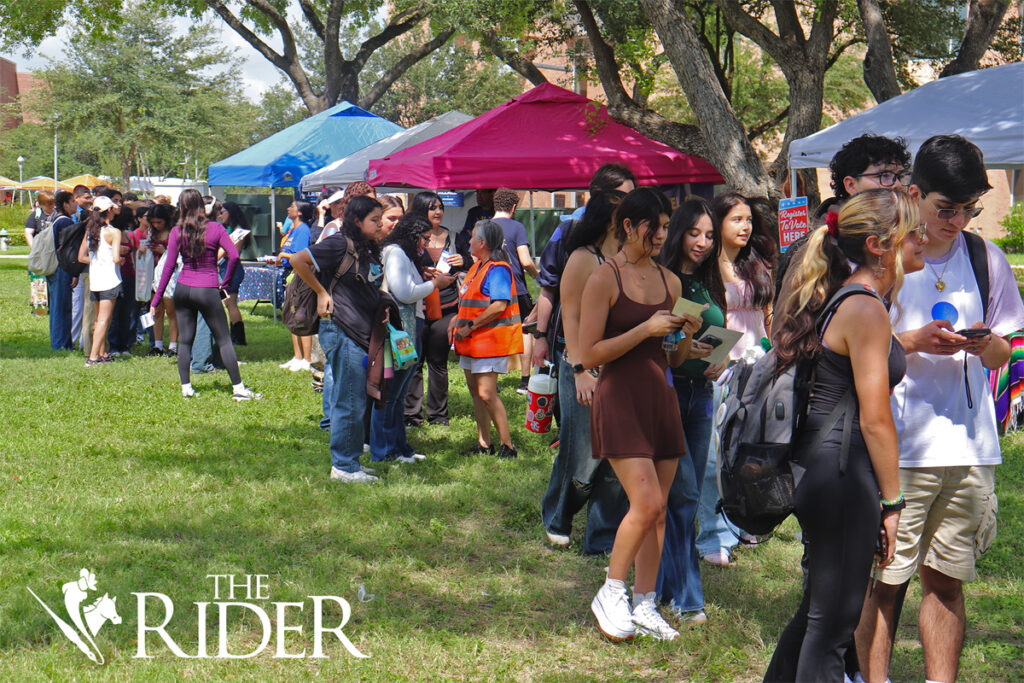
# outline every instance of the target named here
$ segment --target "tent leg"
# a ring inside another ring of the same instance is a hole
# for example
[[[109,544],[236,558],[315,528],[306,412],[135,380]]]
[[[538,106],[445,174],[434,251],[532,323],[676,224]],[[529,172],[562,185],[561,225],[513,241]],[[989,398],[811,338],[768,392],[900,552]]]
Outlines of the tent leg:
[[[534,212],[533,191],[529,189],[530,226],[530,239],[535,253],[539,250],[536,242],[535,223]]]
[[[270,188],[270,233],[271,231],[270,240],[271,244],[270,251],[273,255],[277,253],[275,246],[277,241],[275,232],[276,228],[276,211],[274,189],[272,185]],[[274,323],[276,324],[277,320],[276,315],[276,301],[272,301]],[[276,299],[276,273],[273,284],[274,299]]]
[[[790,198],[795,198],[797,195],[797,170],[792,168],[791,167],[790,174],[791,191]]]

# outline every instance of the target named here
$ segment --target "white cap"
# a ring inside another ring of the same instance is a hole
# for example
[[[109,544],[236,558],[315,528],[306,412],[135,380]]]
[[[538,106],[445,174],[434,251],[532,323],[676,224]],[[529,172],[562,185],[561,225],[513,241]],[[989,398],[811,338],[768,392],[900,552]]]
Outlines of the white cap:
[[[92,209],[101,212],[105,212],[115,206],[115,202],[108,196],[99,196],[94,199],[92,205]]]
[[[344,198],[344,192],[340,190],[335,192],[327,198],[321,201],[318,206],[321,208],[327,208],[332,204]]]

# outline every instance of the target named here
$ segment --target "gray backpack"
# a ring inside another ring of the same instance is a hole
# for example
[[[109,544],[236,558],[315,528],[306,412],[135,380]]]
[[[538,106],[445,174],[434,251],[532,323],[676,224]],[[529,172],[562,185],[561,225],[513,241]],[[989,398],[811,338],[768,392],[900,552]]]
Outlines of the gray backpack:
[[[717,466],[720,498],[718,509],[732,524],[755,535],[769,534],[793,512],[795,482],[791,466],[795,461],[794,444],[801,431],[813,382],[813,362],[801,361],[779,371],[773,349],[752,364],[736,365],[728,381],[723,417],[719,424],[721,443]],[[852,385],[826,419],[814,442],[805,452],[813,455],[840,419],[844,419],[840,466],[844,470],[848,452],[853,419],[856,414],[856,400]],[[822,335],[837,307],[849,296],[859,294],[877,295],[861,285],[849,285],[840,289],[830,300],[817,319],[818,334]]]

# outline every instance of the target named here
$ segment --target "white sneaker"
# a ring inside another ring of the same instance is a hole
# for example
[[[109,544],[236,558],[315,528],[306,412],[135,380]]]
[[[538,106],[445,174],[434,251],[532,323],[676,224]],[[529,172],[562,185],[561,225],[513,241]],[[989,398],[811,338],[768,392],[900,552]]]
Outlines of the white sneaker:
[[[259,400],[263,397],[261,393],[254,392],[247,387],[243,387],[242,389],[234,391],[233,396],[234,400],[238,401],[255,400]]]
[[[292,372],[307,371],[311,371],[312,369],[310,362],[303,359],[299,359],[294,361],[293,365],[289,368]]]
[[[376,470],[373,468],[361,465],[360,466],[360,470],[364,473],[370,475],[376,475]]]
[[[607,579],[592,601],[591,609],[597,620],[599,629],[604,636],[613,641],[623,641],[632,640],[637,630],[632,618],[626,587],[623,581],[611,579]]]
[[[410,456],[397,456],[393,461],[404,464],[410,464],[418,462],[414,457]]]
[[[547,540],[552,544],[559,547],[568,547],[570,544],[570,538],[568,535],[558,534],[545,530]]]
[[[336,468],[332,466],[330,477],[331,480],[346,483],[370,483],[379,481],[379,477],[365,472],[361,470],[354,472],[347,472]]]
[[[296,362],[300,361],[303,359],[292,358],[286,362],[279,365],[279,368],[289,370],[291,370]]]
[[[424,454],[417,453],[413,453],[411,457],[415,460],[418,461],[426,460],[427,456]]]
[[[631,617],[638,633],[650,636],[658,640],[665,640],[670,641],[679,637],[679,633],[667,623],[658,611],[655,602],[656,593],[654,591],[644,594],[636,594],[634,598],[634,604]]]
[[[198,395],[191,387],[187,389],[183,387],[182,390],[182,394],[183,398],[190,398],[194,397]]]
[[[363,447],[363,453],[365,454],[370,453],[371,448],[369,444],[364,442]]]

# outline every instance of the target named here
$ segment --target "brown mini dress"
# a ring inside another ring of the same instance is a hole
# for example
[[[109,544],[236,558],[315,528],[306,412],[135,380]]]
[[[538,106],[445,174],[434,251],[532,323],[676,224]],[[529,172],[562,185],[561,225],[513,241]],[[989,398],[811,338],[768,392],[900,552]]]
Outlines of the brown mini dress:
[[[687,455],[677,397],[667,378],[668,363],[661,339],[652,337],[645,340],[622,356],[602,366],[594,394],[591,418],[591,432],[593,457],[598,459],[639,457],[657,460],[675,459]],[[673,303],[662,269],[658,267],[665,290],[665,300],[656,304],[642,304],[629,299],[624,291],[618,265],[613,261],[607,261],[614,271],[619,289],[618,298],[609,311],[603,339],[616,337],[643,323],[659,310],[672,310]]]

